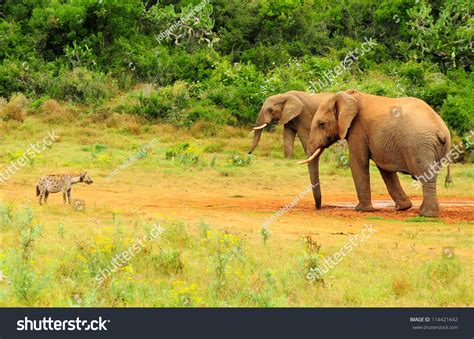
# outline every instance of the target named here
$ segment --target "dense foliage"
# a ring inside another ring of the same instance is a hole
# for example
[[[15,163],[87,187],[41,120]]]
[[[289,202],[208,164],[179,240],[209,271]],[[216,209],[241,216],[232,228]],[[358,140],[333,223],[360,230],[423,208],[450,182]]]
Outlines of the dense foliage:
[[[331,91],[352,88],[389,96],[415,95],[431,104],[458,134],[466,133],[474,124],[474,78],[472,74],[473,2],[469,0],[257,0],[209,0],[157,1],[133,0],[120,1],[110,0],[4,0],[0,5],[0,97],[9,98],[19,91],[31,98],[50,98],[100,106],[113,97],[127,92],[125,100],[113,110],[137,113],[187,126],[197,120],[208,120],[220,123],[245,124],[253,122],[263,100],[269,95],[290,89]],[[327,83],[325,76],[350,55],[358,55],[349,66]],[[359,53],[366,41],[372,41],[367,52]],[[146,90],[137,90],[136,84],[150,83]]]

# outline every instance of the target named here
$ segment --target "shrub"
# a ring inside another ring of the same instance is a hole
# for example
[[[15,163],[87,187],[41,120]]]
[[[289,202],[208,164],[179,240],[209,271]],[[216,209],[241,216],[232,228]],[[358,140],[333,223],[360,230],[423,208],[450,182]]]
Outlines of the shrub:
[[[0,206],[0,225],[3,227],[8,227],[12,225],[13,215],[13,209],[12,205],[3,203],[1,203]]]
[[[458,278],[461,273],[461,264],[457,258],[447,258],[443,257],[427,262],[424,267],[424,271],[427,277],[432,283],[439,284],[445,286],[450,284]]]
[[[154,86],[150,85],[141,90],[135,97],[138,99],[138,104],[134,106],[130,107],[130,112],[155,119],[160,119],[166,121],[176,121],[180,111],[187,107],[190,96],[190,85],[183,81],[178,81],[171,86],[166,86],[156,90]]]
[[[8,103],[8,102],[5,98],[1,97],[0,98],[0,110],[2,110]]]
[[[229,113],[226,109],[220,108],[208,101],[202,100],[204,101],[192,101],[189,108],[182,112],[182,115],[176,116],[174,118],[176,124],[182,126],[189,126],[197,122],[209,122],[215,124],[228,124],[233,125],[237,123],[237,119]]]
[[[183,269],[183,264],[181,258],[181,252],[178,250],[171,249],[173,250],[162,249],[158,255],[152,255],[151,260],[152,262],[162,273],[167,275],[172,274],[180,273]]]
[[[334,154],[336,166],[338,168],[349,168],[349,154],[347,144],[341,142],[337,142],[331,150],[332,153]]]
[[[448,95],[452,93],[454,84],[445,77],[438,73],[439,74],[434,74],[428,75],[429,81],[421,94],[421,98],[429,104],[435,111],[439,112]]]
[[[100,72],[94,72],[82,67],[78,67],[71,70],[62,71],[58,77],[53,83],[49,93],[54,98],[65,100],[69,100],[80,103],[88,104],[92,104],[100,102],[114,94],[115,82],[110,79]]]
[[[449,95],[441,108],[440,113],[443,118],[451,128],[452,128],[461,135],[473,128],[474,124],[474,117],[472,113],[471,113],[474,106],[474,99],[472,96],[456,95]]]
[[[317,241],[313,240],[311,235],[308,235],[304,238],[305,252],[304,256],[301,259],[303,263],[304,269],[305,278],[309,281],[313,283],[324,283],[324,279],[320,273],[320,264],[323,257],[320,253],[320,249],[321,245],[317,243]]]
[[[248,155],[248,154],[244,157],[243,157],[240,155],[232,155],[228,161],[232,166],[239,167],[244,167],[250,165],[251,159],[252,159],[252,155]]]
[[[183,143],[175,146],[167,150],[165,156],[167,160],[177,160],[180,164],[189,165],[197,165],[199,161],[199,157],[198,155],[199,151],[188,143]]]
[[[425,74],[424,65],[420,63],[416,63],[412,61],[409,61],[409,62],[402,64],[399,70],[401,75],[405,77],[413,84],[419,86],[424,85],[425,81]]]
[[[174,281],[171,292],[172,305],[178,307],[196,307],[202,305],[202,298],[199,294],[197,290],[197,284],[188,284],[183,281]]]
[[[42,116],[43,121],[49,124],[59,124],[64,123],[71,122],[77,119],[77,118],[72,109],[64,106],[59,103],[53,99],[47,99],[39,108],[38,110]]]
[[[209,231],[206,241],[211,247],[210,257],[211,261],[211,265],[215,275],[214,277],[213,288],[219,292],[227,283],[228,273],[231,269],[231,265],[235,262],[243,261],[244,257],[242,240],[239,236],[218,231],[215,232]]]
[[[6,214],[10,219],[10,223],[14,224],[17,235],[18,244],[16,249],[9,252],[6,265],[5,270],[11,280],[12,290],[17,299],[24,303],[29,303],[33,304],[35,299],[40,291],[45,285],[47,279],[38,274],[35,269],[34,252],[35,242],[37,238],[41,236],[42,232],[42,225],[38,224],[33,217],[33,213],[30,207],[15,215],[11,210]]]
[[[28,101],[26,97],[23,94],[19,93],[12,96],[10,100],[6,105],[1,108],[0,115],[3,120],[6,121],[12,120],[22,122],[25,120],[26,114],[26,109]]]

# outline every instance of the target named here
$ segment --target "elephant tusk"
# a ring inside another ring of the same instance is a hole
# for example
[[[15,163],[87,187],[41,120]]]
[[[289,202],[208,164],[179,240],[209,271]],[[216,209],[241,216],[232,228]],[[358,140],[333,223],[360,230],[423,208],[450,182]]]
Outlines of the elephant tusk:
[[[318,148],[310,157],[305,160],[299,161],[298,164],[304,164],[308,163],[313,160],[318,156],[321,151],[321,148]]]
[[[250,135],[252,135],[255,131],[256,130],[252,130],[249,134]]]
[[[253,127],[253,130],[259,130],[264,128],[269,124],[265,123],[262,125],[257,127]]]

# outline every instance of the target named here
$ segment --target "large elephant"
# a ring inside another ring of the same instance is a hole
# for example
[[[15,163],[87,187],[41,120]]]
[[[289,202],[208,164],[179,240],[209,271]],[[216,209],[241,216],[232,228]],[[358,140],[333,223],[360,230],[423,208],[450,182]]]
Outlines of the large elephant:
[[[308,143],[309,158],[299,163],[311,162],[319,158],[321,151],[341,139],[347,139],[350,157],[349,162],[359,201],[355,209],[359,211],[374,211],[371,200],[369,168],[369,159],[373,160],[377,166],[392,198],[395,202],[395,210],[407,210],[413,205],[402,188],[396,172],[409,174],[420,181],[423,187],[423,201],[419,211],[422,216],[434,217],[438,215],[439,209],[436,192],[436,181],[440,163],[449,164],[450,136],[448,129],[443,121],[433,109],[423,101],[415,98],[390,98],[372,95],[352,90],[336,93],[320,105],[312,120],[310,136]],[[449,166],[446,181],[450,181]]]
[[[309,93],[298,91],[291,91],[268,97],[262,106],[256,121],[256,127],[254,127],[254,133],[253,144],[247,153],[251,154],[259,143],[264,128],[273,121],[277,121],[284,126],[284,149],[285,157],[291,157],[295,138],[297,134],[305,152],[308,156],[307,147],[312,118],[319,106],[321,102],[331,97],[334,93]],[[319,182],[319,173],[318,158],[313,161],[308,162],[308,167],[316,209],[321,209],[321,192]]]

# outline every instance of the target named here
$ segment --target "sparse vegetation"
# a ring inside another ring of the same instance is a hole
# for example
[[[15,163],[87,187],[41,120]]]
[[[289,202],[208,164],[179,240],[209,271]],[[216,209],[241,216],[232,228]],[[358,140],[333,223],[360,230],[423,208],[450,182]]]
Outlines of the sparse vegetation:
[[[199,13],[199,19],[184,23],[173,36],[158,42],[156,37],[195,5],[196,1],[103,1],[3,0],[0,21],[0,159],[2,171],[21,158],[29,145],[43,139],[48,131],[57,131],[57,140],[42,153],[29,159],[8,178],[0,181],[0,306],[120,307],[125,306],[171,307],[416,306],[474,306],[473,234],[469,206],[450,210],[439,219],[416,217],[417,206],[407,212],[377,211],[371,216],[327,205],[357,201],[344,143],[324,151],[320,170],[324,209],[315,212],[311,194],[306,194],[293,209],[262,229],[262,223],[300,194],[308,184],[307,168],[294,163],[306,156],[297,140],[293,160],[283,159],[281,125],[268,127],[253,156],[246,155],[252,139],[247,135],[265,97],[290,90],[308,90],[368,38],[378,43],[323,90],[332,92],[350,88],[390,97],[415,96],[428,102],[445,120],[453,133],[453,144],[462,143],[464,152],[457,163],[451,166],[455,185],[447,191],[443,186],[444,175],[438,177],[439,200],[471,202],[474,174],[472,137],[474,97],[471,49],[473,3],[467,0],[427,1],[283,1],[263,0],[242,2],[213,0]],[[86,202],[81,212],[64,205],[59,194],[50,197],[49,204],[40,207],[35,200],[35,184],[41,176],[55,172],[77,172],[88,168],[95,181],[89,190],[78,189],[74,196]],[[354,250],[322,277],[311,274],[369,219],[378,233]],[[116,257],[148,235],[156,221],[165,229],[155,240],[144,241],[130,259],[105,273]],[[370,168],[373,199],[391,199],[374,164]],[[107,176],[155,138],[157,142],[109,182]],[[400,176],[400,182],[414,201],[420,200],[421,192],[412,187],[409,176]],[[454,259],[443,257],[440,252],[447,246],[457,249]]]

